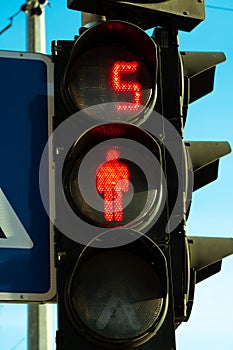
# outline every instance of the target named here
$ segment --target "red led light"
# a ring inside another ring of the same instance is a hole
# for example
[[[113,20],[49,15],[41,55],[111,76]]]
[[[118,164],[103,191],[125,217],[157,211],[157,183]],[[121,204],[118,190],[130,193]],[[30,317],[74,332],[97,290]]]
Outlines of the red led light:
[[[128,167],[125,163],[119,160],[120,153],[117,148],[112,148],[106,152],[106,162],[102,163],[98,168],[96,172],[96,188],[99,194],[103,195],[104,201],[104,217],[107,222],[113,222],[111,221],[121,222],[123,219],[123,193],[129,192],[129,177],[130,175]]]
[[[134,74],[138,72],[138,62],[135,61],[131,62],[120,61],[116,61],[113,65],[111,71],[110,78],[111,76],[111,85],[113,90],[118,93],[132,93],[132,99],[131,103],[127,103],[121,102],[117,103],[116,110],[119,112],[129,112],[134,111],[134,112],[138,111],[141,105],[142,99],[142,86],[139,82],[131,81],[126,81],[122,80],[122,75],[129,74]]]

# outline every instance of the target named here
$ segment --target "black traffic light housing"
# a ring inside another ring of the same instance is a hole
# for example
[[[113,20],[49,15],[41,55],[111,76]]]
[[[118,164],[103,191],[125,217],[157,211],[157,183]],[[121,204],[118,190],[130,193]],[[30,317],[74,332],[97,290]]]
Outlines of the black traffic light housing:
[[[56,240],[58,279],[58,317],[57,348],[67,350],[77,345],[86,349],[120,348],[125,349],[133,347],[142,348],[146,342],[148,349],[170,349],[175,347],[173,299],[169,238],[165,231],[168,216],[172,209],[168,206],[163,187],[162,170],[165,166],[164,154],[165,150],[161,140],[157,140],[151,136],[149,132],[137,126],[144,122],[155,106],[157,95],[156,83],[157,79],[157,52],[155,43],[140,29],[132,24],[116,21],[110,21],[91,28],[74,41],[61,41],[53,43],[53,57],[55,65],[55,131],[53,141],[55,153],[56,184],[62,181],[62,186],[55,186],[56,206]],[[108,203],[107,199],[101,198],[102,208],[93,209],[95,198],[98,203],[98,184],[94,180],[100,167],[110,167],[111,173],[122,163],[129,169],[131,186],[129,199],[130,203],[123,206],[124,218],[118,223],[115,210],[109,210],[116,216],[108,221],[105,216],[109,209],[102,205]],[[79,217],[79,222],[74,222],[72,234],[64,229],[64,221],[72,221],[73,215]],[[116,165],[116,158],[105,159],[109,146],[111,153],[121,152]],[[143,70],[128,71],[128,62],[132,68],[136,61],[142,66]],[[141,95],[144,106],[138,105],[134,98],[137,91]],[[65,136],[68,129],[62,127],[72,119],[69,134]],[[121,70],[111,73],[116,61]],[[168,202],[174,206],[175,199],[172,195]],[[70,138],[70,148],[64,141],[65,137]],[[158,124],[162,131],[163,121],[158,118]],[[151,75],[145,82],[144,71]],[[68,206],[72,209],[72,213],[65,215]],[[111,83],[114,79],[118,84],[119,90]],[[144,100],[143,99],[144,90],[149,92]],[[76,111],[80,111],[77,115],[69,116]],[[96,69],[99,75],[93,79]],[[176,169],[172,161],[169,167]],[[160,208],[162,201],[164,206],[162,213]],[[148,236],[142,234],[150,229]],[[92,72],[89,80],[88,69]],[[92,106],[98,103],[97,110]],[[140,38],[141,46],[136,43]],[[77,85],[81,87],[73,92]],[[158,219],[157,227],[153,223]],[[104,71],[104,76],[99,80]]]
[[[100,23],[88,29],[83,28],[83,34],[74,41],[58,41],[53,43],[53,58],[55,65],[55,92],[54,145],[56,212],[56,240],[58,287],[58,317],[57,350],[69,350],[77,346],[90,350],[115,349],[153,349],[162,350],[175,349],[175,328],[188,319],[192,308],[195,284],[219,271],[222,258],[233,253],[232,239],[193,237],[186,236],[186,224],[193,191],[217,179],[219,158],[231,151],[228,142],[184,142],[182,138],[189,103],[212,91],[215,66],[226,59],[223,53],[191,53],[178,51],[177,29],[191,31],[204,17],[204,2],[194,1],[182,2],[178,0],[163,1],[147,4],[116,1],[87,2],[70,0],[67,7],[104,15],[117,20]],[[119,20],[126,19],[145,28],[161,24],[164,28],[155,28],[152,41],[138,26]],[[98,177],[103,168],[111,175],[111,182],[106,185],[105,175]],[[119,180],[118,190],[125,193],[122,197],[113,185]]]

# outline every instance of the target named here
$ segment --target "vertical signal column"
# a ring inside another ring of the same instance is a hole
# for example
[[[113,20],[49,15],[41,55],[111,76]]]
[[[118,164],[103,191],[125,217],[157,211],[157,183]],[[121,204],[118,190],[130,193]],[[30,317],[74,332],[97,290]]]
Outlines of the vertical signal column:
[[[55,64],[55,128],[53,138],[56,175],[55,193],[56,197],[56,234],[58,293],[58,318],[57,349],[68,350],[77,346],[90,350],[108,349],[112,348],[127,349],[145,347],[149,350],[156,346],[157,349],[174,348],[174,325],[170,261],[167,236],[165,232],[165,223],[167,219],[167,190],[162,139],[155,137],[149,127],[143,128],[144,123],[155,124],[163,131],[163,121],[161,117],[150,120],[157,97],[157,48],[155,42],[136,26],[124,22],[108,21],[97,25],[87,30],[74,42],[59,41],[54,43],[53,55]]]

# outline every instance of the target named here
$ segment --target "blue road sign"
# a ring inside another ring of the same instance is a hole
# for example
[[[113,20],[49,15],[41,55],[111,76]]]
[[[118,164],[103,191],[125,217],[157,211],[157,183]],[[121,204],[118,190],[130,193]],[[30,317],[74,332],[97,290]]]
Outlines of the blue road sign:
[[[19,301],[25,302],[32,301],[47,301],[55,296],[55,280],[53,234],[49,219],[41,201],[39,186],[39,168],[41,156],[51,130],[53,110],[53,64],[47,56],[38,54],[0,51],[0,113],[1,117],[0,158],[1,165],[0,176],[0,300]],[[49,173],[47,183],[49,185]]]

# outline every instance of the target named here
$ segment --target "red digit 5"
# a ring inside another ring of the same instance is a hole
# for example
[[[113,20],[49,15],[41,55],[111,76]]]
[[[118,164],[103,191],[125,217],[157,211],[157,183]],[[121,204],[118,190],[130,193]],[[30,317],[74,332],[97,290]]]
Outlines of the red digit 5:
[[[123,81],[121,77],[124,74],[132,74],[137,73],[138,69],[138,62],[135,61],[131,62],[120,61],[116,61],[112,67],[111,74],[111,85],[114,91],[118,93],[132,93],[132,102],[130,103],[118,102],[115,109],[119,112],[123,112],[138,111],[141,105],[142,95],[142,87],[140,83],[133,81]]]

